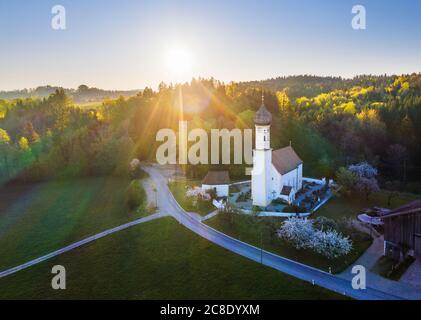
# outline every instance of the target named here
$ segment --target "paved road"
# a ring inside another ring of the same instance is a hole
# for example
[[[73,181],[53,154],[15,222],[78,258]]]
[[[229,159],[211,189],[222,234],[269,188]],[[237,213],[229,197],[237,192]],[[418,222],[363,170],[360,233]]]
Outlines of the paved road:
[[[30,261],[2,272],[0,272],[0,278],[2,278],[22,270],[44,261],[51,258],[59,255],[96,240],[106,236],[113,233],[123,230],[136,225],[149,221],[165,216],[161,213],[156,213],[149,216],[142,218],[136,220],[102,232],[84,239],[65,247]]]
[[[206,239],[228,250],[265,265],[302,280],[313,283],[317,285],[338,293],[357,299],[378,300],[395,300],[400,298],[391,294],[370,288],[363,290],[356,290],[352,289],[351,282],[317,269],[299,263],[276,255],[245,243],[226,235],[206,225],[183,210],[176,201],[169,190],[167,184],[167,179],[160,174],[158,169],[151,167],[144,167],[145,171],[147,171],[155,183],[158,193],[158,204],[160,211],[172,216],[180,223],[192,231]]]

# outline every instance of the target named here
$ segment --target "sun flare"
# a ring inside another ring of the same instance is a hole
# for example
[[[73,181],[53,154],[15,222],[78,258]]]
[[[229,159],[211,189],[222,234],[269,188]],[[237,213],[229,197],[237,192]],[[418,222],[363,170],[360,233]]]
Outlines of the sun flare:
[[[192,73],[192,68],[193,62],[192,55],[190,51],[184,48],[180,47],[176,47],[169,50],[168,51],[165,58],[166,66],[171,73],[175,76],[180,77],[190,77]]]

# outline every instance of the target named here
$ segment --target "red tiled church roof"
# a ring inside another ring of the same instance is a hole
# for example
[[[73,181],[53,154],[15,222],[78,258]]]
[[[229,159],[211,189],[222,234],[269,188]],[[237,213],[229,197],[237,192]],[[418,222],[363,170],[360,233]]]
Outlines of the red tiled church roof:
[[[297,168],[303,162],[298,156],[292,147],[289,146],[287,147],[272,151],[272,163],[275,168],[280,174],[284,174],[289,172]]]

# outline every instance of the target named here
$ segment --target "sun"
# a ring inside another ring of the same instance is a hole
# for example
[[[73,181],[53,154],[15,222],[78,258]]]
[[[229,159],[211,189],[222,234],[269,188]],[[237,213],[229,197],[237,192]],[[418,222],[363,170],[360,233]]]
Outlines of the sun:
[[[165,58],[165,63],[168,70],[172,75],[172,76],[182,80],[190,80],[185,78],[192,77],[192,71],[193,61],[191,52],[185,48],[181,47],[174,47],[167,51]]]

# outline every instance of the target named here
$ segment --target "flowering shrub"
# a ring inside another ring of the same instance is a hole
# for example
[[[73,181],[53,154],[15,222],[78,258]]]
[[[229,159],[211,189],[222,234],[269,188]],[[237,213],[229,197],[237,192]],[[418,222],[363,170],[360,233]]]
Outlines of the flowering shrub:
[[[304,249],[310,247],[310,242],[309,240],[313,237],[314,233],[313,221],[311,220],[296,218],[289,218],[289,219],[285,221],[277,233],[279,237],[292,242],[297,249]]]
[[[313,243],[313,249],[317,252],[329,258],[329,259],[336,258],[349,253],[352,248],[352,244],[348,237],[344,237],[335,230],[330,230],[326,232],[320,230],[315,233]]]
[[[186,197],[191,198],[193,198],[205,200],[211,200],[211,195],[207,192],[199,187],[195,187],[188,189],[186,192]]]
[[[325,231],[316,229],[313,224],[313,220],[296,218],[296,217],[287,219],[277,232],[277,236],[290,242],[298,249],[310,249],[327,257],[330,259],[339,257],[340,256],[348,254],[352,248],[352,241],[347,237],[343,236],[335,230],[329,230]]]
[[[350,171],[356,174],[360,177],[369,178],[373,178],[377,176],[378,174],[378,170],[366,162],[363,162],[358,164],[352,165],[351,164],[348,168]]]
[[[337,178],[340,185],[342,186],[344,193],[349,194],[355,191],[362,194],[365,194],[367,201],[371,193],[379,192],[380,190],[377,179],[378,171],[377,169],[366,162],[363,162],[358,164],[348,166],[348,169],[344,168],[340,168],[337,173]]]
[[[357,181],[354,187],[358,192],[366,195],[367,201],[370,194],[375,192],[379,192],[380,190],[376,177],[378,174],[378,170],[367,163],[365,162],[358,164],[349,166],[349,171],[357,175],[359,179]]]

